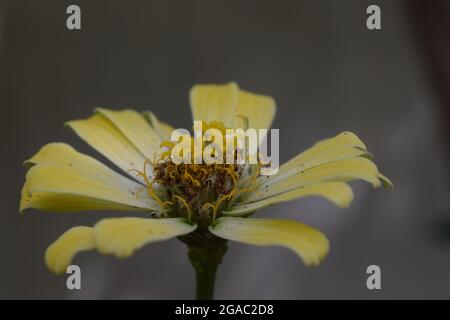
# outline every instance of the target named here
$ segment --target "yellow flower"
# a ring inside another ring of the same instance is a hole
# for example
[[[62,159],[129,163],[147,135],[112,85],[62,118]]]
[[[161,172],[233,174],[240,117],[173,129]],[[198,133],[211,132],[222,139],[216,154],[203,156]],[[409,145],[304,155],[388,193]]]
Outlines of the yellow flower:
[[[317,265],[327,254],[329,247],[328,240],[320,231],[295,221],[280,219],[255,219],[247,217],[257,210],[281,202],[309,196],[320,196],[341,207],[348,207],[354,195],[347,182],[357,179],[365,180],[374,186],[391,185],[390,181],[379,172],[362,141],[354,133],[346,132],[319,142],[281,166],[277,174],[272,176],[261,176],[258,165],[238,165],[174,164],[167,157],[167,148],[171,148],[170,136],[174,128],[162,122],[151,112],[138,113],[132,110],[113,111],[106,109],[96,109],[95,114],[87,119],[70,121],[66,124],[86,142],[122,170],[125,175],[119,174],[88,155],[81,154],[67,144],[56,142],[45,145],[30,159],[24,162],[28,169],[22,192],[20,211],[31,208],[60,212],[91,210],[108,210],[142,212],[144,217],[128,217],[103,219],[92,227],[80,226],[69,229],[48,248],[45,257],[48,268],[56,273],[63,273],[77,253],[93,249],[122,258],[132,255],[134,251],[149,243],[177,237],[189,245],[191,260],[202,260],[194,249],[203,243],[225,243],[222,239],[257,245],[277,245],[287,247],[300,256],[306,265]],[[253,128],[270,128],[276,109],[274,100],[270,97],[242,91],[233,83],[222,85],[197,85],[189,92],[193,119],[204,121],[206,126],[221,129],[247,126]]]

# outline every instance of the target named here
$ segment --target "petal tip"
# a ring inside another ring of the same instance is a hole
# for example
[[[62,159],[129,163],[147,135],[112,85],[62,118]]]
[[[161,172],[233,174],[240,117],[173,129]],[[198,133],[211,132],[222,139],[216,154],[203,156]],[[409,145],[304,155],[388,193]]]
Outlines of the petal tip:
[[[394,186],[391,180],[387,177],[380,173],[379,176],[379,178],[383,187],[389,189],[393,189],[394,187]]]

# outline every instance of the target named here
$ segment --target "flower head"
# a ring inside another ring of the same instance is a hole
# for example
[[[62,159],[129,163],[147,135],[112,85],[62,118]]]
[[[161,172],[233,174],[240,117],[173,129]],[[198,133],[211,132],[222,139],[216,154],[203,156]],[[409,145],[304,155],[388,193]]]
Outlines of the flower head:
[[[120,258],[128,257],[136,250],[149,243],[177,237],[189,245],[191,260],[201,260],[195,248],[232,240],[255,245],[279,245],[291,249],[308,265],[317,265],[327,254],[329,247],[327,239],[320,231],[295,221],[280,219],[249,218],[256,210],[281,202],[309,196],[322,197],[341,207],[348,207],[354,195],[347,182],[361,178],[376,187],[383,185],[391,186],[391,182],[379,172],[364,144],[354,133],[346,132],[319,142],[281,166],[277,174],[269,176],[260,175],[263,164],[232,164],[174,163],[170,156],[175,144],[170,138],[174,128],[162,122],[151,112],[138,113],[132,110],[116,111],[98,108],[90,118],[67,122],[68,126],[85,141],[123,171],[123,175],[118,173],[91,157],[80,153],[66,143],[50,143],[41,148],[38,153],[24,163],[28,169],[22,192],[20,211],[31,208],[60,212],[95,210],[133,211],[142,213],[143,217],[126,217],[103,219],[92,227],[80,226],[69,229],[48,248],[45,257],[48,268],[56,273],[63,273],[76,254],[82,251],[95,249],[104,254],[112,254]],[[234,82],[223,85],[197,85],[191,90],[190,99],[193,119],[202,121],[204,129],[213,128],[223,132],[229,128],[270,128],[276,109],[274,100],[270,97],[242,91]],[[217,258],[220,263],[222,252]]]

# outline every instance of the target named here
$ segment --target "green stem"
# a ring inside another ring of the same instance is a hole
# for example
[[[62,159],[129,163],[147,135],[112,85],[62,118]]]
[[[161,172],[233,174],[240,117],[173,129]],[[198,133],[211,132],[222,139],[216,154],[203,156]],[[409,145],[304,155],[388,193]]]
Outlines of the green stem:
[[[227,250],[227,244],[226,240],[221,239],[209,233],[194,232],[194,233],[184,236],[178,238],[188,245],[188,256],[191,263],[195,270],[196,278],[196,298],[199,300],[211,300],[214,296],[214,292],[216,273],[219,265],[222,261],[222,259]]]
[[[214,295],[215,280],[217,268],[218,268],[218,264],[208,264],[201,266],[194,266],[196,274],[196,300],[212,300]]]

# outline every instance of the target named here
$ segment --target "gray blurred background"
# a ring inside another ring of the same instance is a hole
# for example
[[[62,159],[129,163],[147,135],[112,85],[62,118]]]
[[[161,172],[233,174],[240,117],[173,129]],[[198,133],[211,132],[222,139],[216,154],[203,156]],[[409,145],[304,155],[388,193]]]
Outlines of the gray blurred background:
[[[21,217],[18,212],[19,197],[25,171],[21,163],[49,141],[66,141],[81,151],[105,160],[61,124],[71,119],[88,117],[94,107],[149,109],[176,127],[190,127],[188,92],[192,84],[236,81],[243,89],[273,95],[279,110],[273,127],[280,128],[281,160],[285,161],[318,140],[349,130],[356,132],[374,154],[379,167],[395,184],[394,190],[373,189],[365,183],[355,182],[355,200],[350,209],[342,210],[320,199],[305,199],[278,205],[257,214],[296,219],[323,230],[331,242],[330,254],[319,268],[306,268],[297,257],[286,249],[274,247],[256,247],[232,243],[218,274],[215,297],[226,299],[309,299],[450,298],[449,122],[450,90],[450,1],[299,1],[229,1],[85,1],[4,1],[0,3],[0,92],[2,148],[1,164],[0,265],[0,298],[63,299],[177,299],[194,297],[194,273],[188,262],[184,245],[176,240],[148,245],[128,260],[119,260],[92,252],[81,254],[73,261],[82,267],[82,291],[66,290],[64,276],[56,277],[44,265],[44,252],[48,245],[67,229],[76,225],[92,225],[101,218],[126,214],[92,212],[60,214],[30,210]],[[82,11],[82,31],[69,31],[66,27],[66,9],[69,4],[78,4]],[[372,264],[380,265],[382,273],[382,290],[370,292],[366,287],[366,267]],[[370,3],[381,6],[382,30],[370,31],[366,28],[366,8]]]

